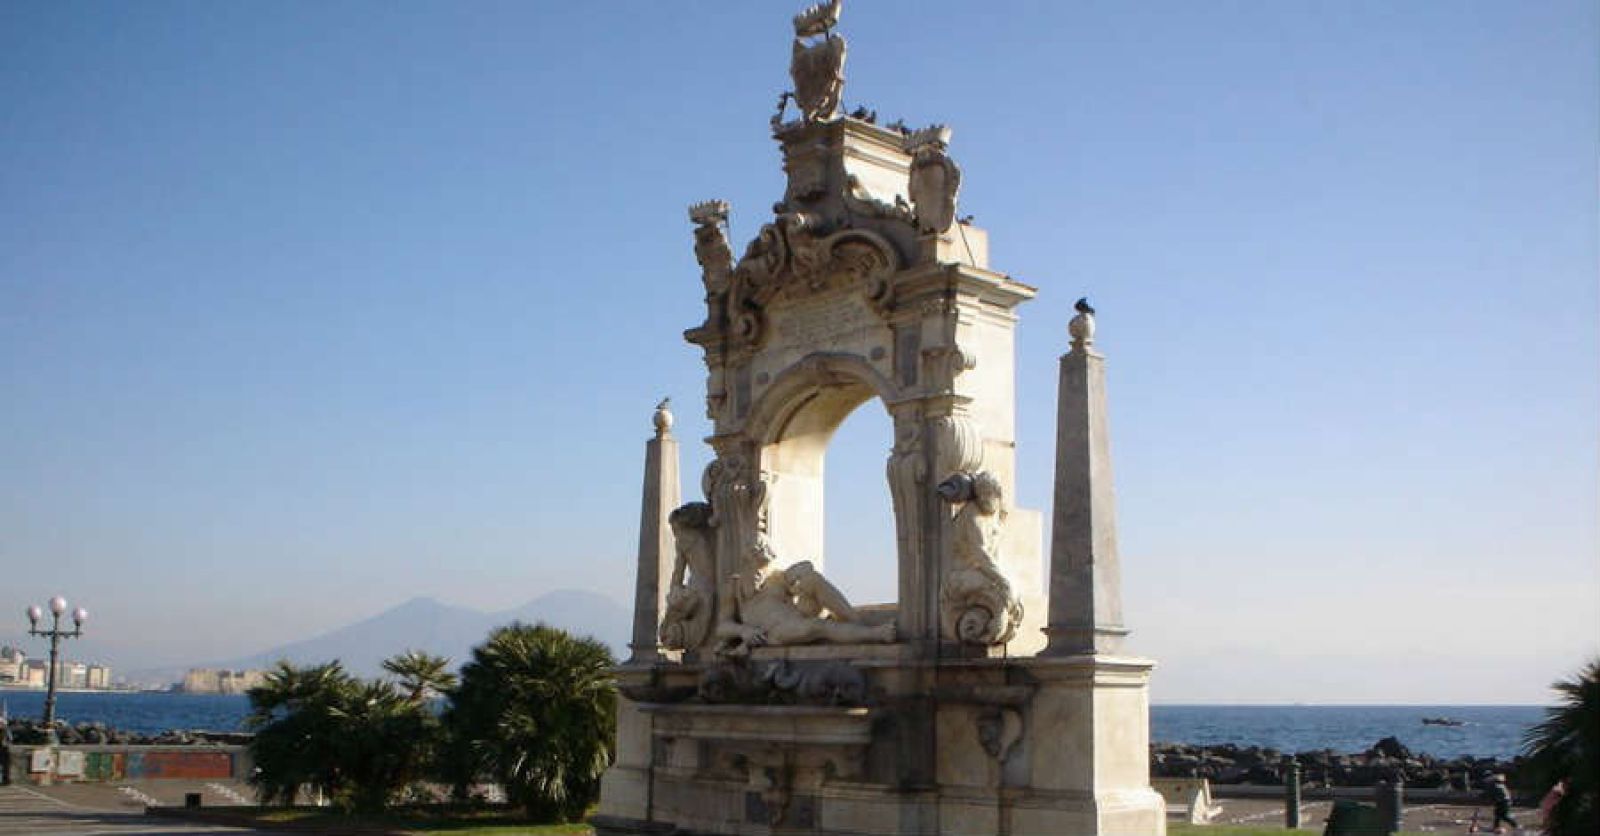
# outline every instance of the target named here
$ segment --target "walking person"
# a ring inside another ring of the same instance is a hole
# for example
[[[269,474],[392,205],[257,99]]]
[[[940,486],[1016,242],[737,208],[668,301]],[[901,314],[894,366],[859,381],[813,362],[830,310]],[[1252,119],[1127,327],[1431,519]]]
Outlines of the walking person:
[[[1494,814],[1492,828],[1494,833],[1501,833],[1501,823],[1505,822],[1513,830],[1519,829],[1520,825],[1510,816],[1511,802],[1511,795],[1506,783],[1504,775],[1496,774],[1491,777],[1489,785],[1484,792],[1484,796],[1492,802]]]

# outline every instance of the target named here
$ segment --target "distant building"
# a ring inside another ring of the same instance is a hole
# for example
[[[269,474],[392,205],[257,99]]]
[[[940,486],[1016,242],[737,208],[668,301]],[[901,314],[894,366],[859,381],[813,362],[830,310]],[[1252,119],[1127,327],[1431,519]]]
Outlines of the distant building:
[[[185,674],[183,682],[179,684],[178,690],[187,693],[214,694],[243,694],[251,688],[264,684],[265,671],[257,670],[239,670],[235,671],[214,669],[191,669]]]
[[[21,684],[24,678],[24,666],[27,660],[27,654],[19,648],[9,646],[0,646],[0,684]]]
[[[5,646],[0,648],[0,685],[45,688],[48,683],[47,671],[48,663],[41,659],[29,659],[24,651],[17,647]],[[64,689],[84,689],[105,690],[111,688],[112,670],[107,666],[95,663],[75,662],[62,660],[57,662],[57,687]]]

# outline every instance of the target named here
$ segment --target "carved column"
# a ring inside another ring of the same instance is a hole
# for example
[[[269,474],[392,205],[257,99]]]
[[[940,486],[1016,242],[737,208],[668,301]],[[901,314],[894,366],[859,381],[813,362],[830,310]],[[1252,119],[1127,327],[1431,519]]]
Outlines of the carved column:
[[[1060,360],[1057,448],[1051,541],[1048,643],[1041,656],[1116,653],[1127,631],[1123,626],[1104,366],[1104,357],[1092,349],[1094,326],[1093,312],[1083,311],[1069,324],[1073,346]]]
[[[649,664],[661,659],[656,630],[663,612],[666,590],[664,581],[669,577],[675,555],[675,546],[667,515],[681,503],[678,444],[670,433],[673,417],[664,400],[654,413],[655,437],[647,442],[640,524],[634,619],[629,663]]]
[[[734,592],[731,585],[731,576],[739,572],[742,562],[756,535],[762,528],[766,502],[766,482],[762,479],[755,447],[734,436],[714,442],[718,456],[708,466],[702,486],[713,510],[711,523],[715,530],[717,586],[712,641],[715,625],[731,618]]]
[[[929,479],[928,448],[924,438],[926,431],[920,408],[910,404],[893,410],[895,442],[887,462],[887,476],[891,494],[897,537],[898,620],[897,629],[902,639],[921,637],[928,621],[920,594],[933,579],[928,576],[924,552],[924,508],[932,491]]]

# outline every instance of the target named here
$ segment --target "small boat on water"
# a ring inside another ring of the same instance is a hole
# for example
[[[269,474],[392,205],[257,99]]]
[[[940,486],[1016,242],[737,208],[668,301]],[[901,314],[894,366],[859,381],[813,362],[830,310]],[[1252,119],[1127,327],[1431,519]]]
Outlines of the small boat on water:
[[[1444,717],[1425,717],[1420,720],[1425,725],[1429,725],[1451,727],[1457,727],[1465,725],[1465,721]]]

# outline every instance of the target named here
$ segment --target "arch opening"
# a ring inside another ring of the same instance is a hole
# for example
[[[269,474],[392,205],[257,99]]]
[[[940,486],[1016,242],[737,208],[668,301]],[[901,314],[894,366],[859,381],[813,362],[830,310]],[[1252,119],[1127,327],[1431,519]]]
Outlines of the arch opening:
[[[892,498],[885,467],[894,437],[893,421],[885,410],[867,402],[850,413],[835,433],[827,449],[824,488],[825,529],[824,534],[828,578],[859,606],[897,602],[899,575],[896,528]]]
[[[809,560],[820,570],[826,566],[826,511],[825,496],[827,453],[832,438],[848,416],[875,394],[869,386],[852,380],[810,389],[783,419],[762,449],[761,468],[768,478],[767,531],[770,542],[783,564]]]

